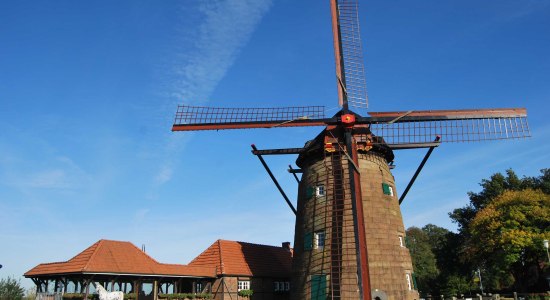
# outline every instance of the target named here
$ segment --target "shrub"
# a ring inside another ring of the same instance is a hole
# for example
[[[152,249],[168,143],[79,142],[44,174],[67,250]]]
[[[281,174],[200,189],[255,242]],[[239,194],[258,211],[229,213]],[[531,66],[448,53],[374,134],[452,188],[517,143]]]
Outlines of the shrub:
[[[66,300],[80,300],[84,299],[85,294],[75,293],[67,293],[63,294],[63,299]]]
[[[3,299],[18,300],[22,299],[24,295],[24,290],[21,286],[20,281],[15,279],[16,278],[7,277],[7,279],[1,279],[0,282],[0,299]]]
[[[253,294],[253,290],[249,289],[251,290],[240,290],[238,293],[239,296],[248,298],[252,296]]]
[[[212,294],[208,293],[202,293],[198,294],[190,293],[178,293],[174,294],[159,294],[158,297],[162,299],[173,300],[177,300],[196,299],[210,299],[212,298]]]

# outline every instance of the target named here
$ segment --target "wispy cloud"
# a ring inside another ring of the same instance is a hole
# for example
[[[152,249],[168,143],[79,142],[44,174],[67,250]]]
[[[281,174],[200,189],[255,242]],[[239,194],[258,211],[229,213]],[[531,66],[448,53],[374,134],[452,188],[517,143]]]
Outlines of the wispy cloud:
[[[156,184],[160,184],[158,185],[168,182],[171,178],[173,173],[173,169],[167,165],[163,165],[160,169],[155,178],[155,180]]]
[[[3,174],[2,183],[8,186],[14,187],[22,190],[35,189],[75,190],[90,185],[91,177],[68,157],[61,156],[52,159],[50,166],[41,166],[37,167],[33,166],[19,167],[15,170],[12,165],[11,171]]]
[[[247,42],[260,21],[271,6],[272,0],[219,0],[217,1],[209,1],[201,3],[200,11],[204,16],[204,21],[199,25],[197,37],[193,50],[186,56],[185,61],[176,67],[177,76],[174,85],[174,96],[186,102],[205,101],[234,62],[240,51]]]
[[[195,37],[190,49],[181,57],[181,61],[175,62],[170,90],[171,98],[179,102],[205,102],[209,96],[233,64],[241,50],[248,41],[262,18],[272,5],[272,0],[219,0],[201,2],[198,12],[203,15],[199,20],[204,20],[198,26],[195,33],[184,33]],[[189,138],[176,139],[172,134],[164,146],[164,161],[158,168],[153,180],[154,186],[160,186],[170,180],[179,159],[180,151]]]

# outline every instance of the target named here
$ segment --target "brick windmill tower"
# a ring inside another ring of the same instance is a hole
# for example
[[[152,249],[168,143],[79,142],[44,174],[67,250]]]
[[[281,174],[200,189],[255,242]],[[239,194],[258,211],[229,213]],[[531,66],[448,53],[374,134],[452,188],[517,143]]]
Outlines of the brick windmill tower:
[[[299,186],[296,220],[291,298],[299,299],[419,299],[414,287],[414,277],[410,255],[404,244],[405,233],[399,205],[393,176],[390,171],[394,157],[394,150],[425,148],[432,150],[441,142],[456,142],[522,138],[530,135],[526,117],[526,110],[521,108],[505,109],[436,110],[392,112],[369,112],[367,117],[353,112],[350,108],[367,108],[367,97],[358,19],[357,0],[330,0],[336,67],[336,82],[341,110],[332,117],[327,117],[323,106],[271,108],[219,108],[182,105],[178,107],[172,131],[181,131],[314,126],[324,127],[321,133],[302,147],[252,151],[257,155],[280,154],[298,154],[297,164],[302,174]]]

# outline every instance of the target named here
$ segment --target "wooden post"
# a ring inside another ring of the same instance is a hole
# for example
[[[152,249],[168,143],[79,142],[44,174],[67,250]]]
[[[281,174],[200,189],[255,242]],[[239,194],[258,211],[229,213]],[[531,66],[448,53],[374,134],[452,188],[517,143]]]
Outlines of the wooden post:
[[[87,300],[88,299],[89,291],[89,286],[90,280],[88,279],[84,282],[86,283],[85,294],[84,300]]]
[[[140,296],[139,288],[139,284],[138,280],[135,280],[133,286],[134,293],[136,293],[136,300],[139,300],[139,294]]]
[[[154,280],[153,285],[153,300],[158,300],[158,281],[156,280]]]

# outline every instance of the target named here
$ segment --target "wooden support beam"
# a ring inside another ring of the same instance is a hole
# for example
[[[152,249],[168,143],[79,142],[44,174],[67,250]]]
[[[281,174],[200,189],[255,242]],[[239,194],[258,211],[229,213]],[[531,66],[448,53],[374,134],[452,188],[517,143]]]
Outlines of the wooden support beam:
[[[86,282],[85,295],[84,299],[87,300],[89,295],[89,287],[90,279],[86,279],[85,284]]]

